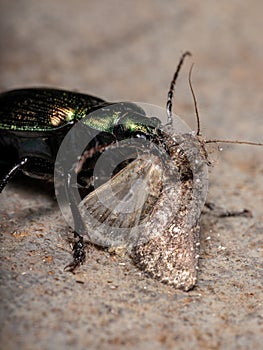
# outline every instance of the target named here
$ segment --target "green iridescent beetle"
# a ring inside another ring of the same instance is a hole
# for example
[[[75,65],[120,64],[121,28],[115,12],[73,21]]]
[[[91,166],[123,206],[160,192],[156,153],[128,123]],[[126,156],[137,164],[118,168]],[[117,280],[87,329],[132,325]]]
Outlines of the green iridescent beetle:
[[[84,171],[79,173],[80,178],[89,177],[95,162],[95,152],[121,140],[128,138],[148,138],[153,136],[156,129],[160,123],[156,117],[150,123],[143,110],[134,103],[116,103],[116,109],[114,103],[106,102],[100,98],[84,94],[69,91],[45,88],[31,88],[8,91],[0,94],[0,157],[1,171],[5,173],[0,181],[0,193],[19,170],[30,177],[53,180],[55,160],[61,143],[68,132],[78,121],[83,121],[85,133],[92,134],[95,130],[96,136],[91,144],[87,145],[88,149],[94,150],[94,157],[89,158]],[[68,191],[68,199],[71,204],[72,215],[75,223],[75,236],[79,239],[74,247],[74,262],[67,267],[72,270],[85,260],[84,244],[81,236],[82,228],[80,215],[70,191]],[[69,189],[71,185],[70,180],[70,173],[73,169],[68,169],[64,185]],[[93,112],[100,108],[100,113],[98,117],[94,118]],[[74,139],[72,145],[74,149]],[[109,106],[112,107],[109,112]],[[80,134],[75,136],[79,138]],[[81,155],[77,154],[76,158]]]

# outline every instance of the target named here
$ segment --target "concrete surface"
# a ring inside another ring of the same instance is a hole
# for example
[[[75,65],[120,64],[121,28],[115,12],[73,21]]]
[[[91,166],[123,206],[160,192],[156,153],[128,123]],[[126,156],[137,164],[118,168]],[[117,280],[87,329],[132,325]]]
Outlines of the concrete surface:
[[[145,277],[129,261],[95,249],[75,275],[62,271],[71,258],[70,249],[67,239],[69,230],[59,211],[50,186],[30,179],[21,178],[9,185],[0,197],[1,257],[1,349],[15,349],[152,349],[260,349],[262,345],[262,251],[263,215],[262,204],[263,184],[262,147],[230,145],[219,153],[215,145],[211,157],[216,160],[211,170],[209,200],[227,209],[251,209],[254,218],[218,218],[206,213],[202,218],[201,253],[199,280],[195,289],[187,293],[175,290]],[[1,0],[0,5],[1,51],[1,91],[17,87],[48,85],[90,93],[111,100],[129,100],[147,102],[164,106],[168,87],[175,67],[182,52],[190,49],[194,63],[193,82],[198,101],[204,135],[208,138],[242,139],[262,142],[262,102],[263,76],[262,72],[263,52],[262,38],[263,24],[262,20],[263,4],[261,0],[247,1],[126,1],[114,0],[94,2],[77,0],[73,1],[54,0],[38,1],[31,0],[9,1]],[[188,60],[178,81],[175,97],[175,111],[195,130],[193,103],[187,80],[191,60]]]

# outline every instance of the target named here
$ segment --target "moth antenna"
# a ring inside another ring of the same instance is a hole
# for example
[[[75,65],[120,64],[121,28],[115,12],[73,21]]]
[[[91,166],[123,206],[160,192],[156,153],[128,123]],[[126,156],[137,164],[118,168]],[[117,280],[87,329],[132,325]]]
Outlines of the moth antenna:
[[[226,143],[239,144],[243,144],[257,146],[263,146],[263,143],[252,142],[248,141],[231,140],[220,140],[214,139],[216,140],[206,140],[203,142],[208,143]]]
[[[191,56],[191,53],[187,51],[182,55],[176,70],[174,74],[173,78],[171,82],[169,91],[168,92],[167,102],[166,106],[167,116],[167,124],[172,124],[172,100],[174,91],[174,87],[180,70],[186,56]]]
[[[192,84],[191,78],[192,74],[192,71],[194,64],[192,64],[189,72],[189,76],[188,78],[189,84],[193,99],[194,103],[195,112],[197,124],[197,136],[200,136],[200,119],[197,105],[197,101]]]

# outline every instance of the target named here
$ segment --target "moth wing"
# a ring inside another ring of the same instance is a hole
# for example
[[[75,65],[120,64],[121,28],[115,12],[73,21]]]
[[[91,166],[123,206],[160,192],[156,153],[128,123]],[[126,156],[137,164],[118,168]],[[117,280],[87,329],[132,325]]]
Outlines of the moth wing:
[[[92,242],[101,246],[126,246],[132,244],[132,240],[136,240],[144,220],[151,211],[160,194],[162,183],[162,167],[158,158],[148,154],[136,159],[103,185],[99,187],[81,201],[79,205],[79,210],[88,233]]]

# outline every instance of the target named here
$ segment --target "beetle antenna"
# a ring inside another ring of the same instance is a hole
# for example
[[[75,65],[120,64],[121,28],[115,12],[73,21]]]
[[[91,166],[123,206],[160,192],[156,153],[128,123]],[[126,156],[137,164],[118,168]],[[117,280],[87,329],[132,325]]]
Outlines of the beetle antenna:
[[[174,87],[180,70],[186,56],[191,56],[191,53],[187,51],[182,55],[176,70],[174,74],[173,78],[171,82],[169,91],[168,92],[167,102],[166,106],[167,116],[167,124],[172,124],[172,100],[174,91]]]
[[[194,103],[195,112],[197,124],[197,130],[196,135],[199,136],[200,136],[200,119],[197,105],[197,101],[192,84],[191,78],[192,74],[192,71],[194,64],[192,64],[189,72],[189,76],[188,78],[189,84],[193,99]]]
[[[252,142],[248,141],[231,140],[220,140],[217,139],[213,140],[206,140],[203,142],[208,143],[227,143],[238,144],[242,144],[258,146],[263,146],[263,143]]]

